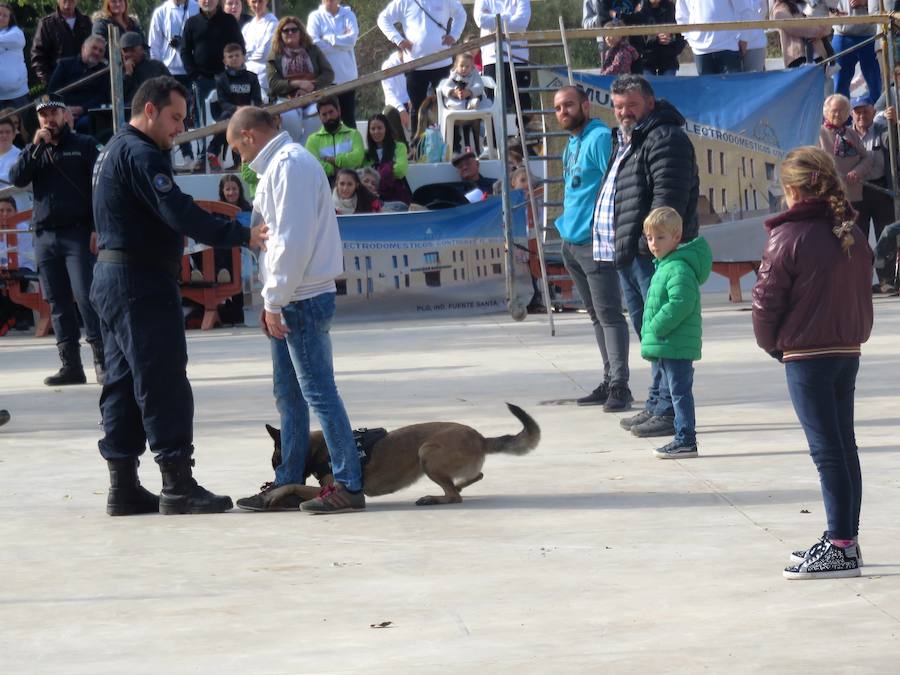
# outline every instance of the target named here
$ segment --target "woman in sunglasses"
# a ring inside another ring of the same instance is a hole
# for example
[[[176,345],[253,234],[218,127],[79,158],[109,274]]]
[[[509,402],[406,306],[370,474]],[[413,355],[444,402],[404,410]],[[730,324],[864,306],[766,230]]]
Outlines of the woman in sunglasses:
[[[294,16],[286,16],[280,20],[275,32],[267,65],[267,72],[269,87],[269,98],[281,101],[305,95],[334,83],[334,71],[322,52],[313,42],[300,19]],[[304,144],[308,135],[320,126],[315,103],[281,113],[282,124],[296,142]]]

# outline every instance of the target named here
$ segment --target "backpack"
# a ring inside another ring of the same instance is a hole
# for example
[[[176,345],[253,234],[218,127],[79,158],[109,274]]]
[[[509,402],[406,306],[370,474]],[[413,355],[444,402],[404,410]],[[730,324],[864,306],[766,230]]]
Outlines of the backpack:
[[[444,159],[446,144],[444,143],[439,130],[434,127],[429,127],[424,133],[421,144],[420,161],[432,163],[439,163]]]

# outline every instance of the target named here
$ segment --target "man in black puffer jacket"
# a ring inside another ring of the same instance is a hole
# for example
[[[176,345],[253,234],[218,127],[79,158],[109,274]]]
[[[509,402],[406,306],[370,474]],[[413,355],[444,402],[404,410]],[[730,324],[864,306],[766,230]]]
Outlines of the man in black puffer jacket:
[[[684,129],[685,119],[669,102],[656,99],[648,80],[638,75],[623,75],[612,84],[611,97],[615,115],[620,124],[614,139],[613,158],[601,188],[594,223],[595,259],[604,254],[614,258],[627,307],[635,331],[640,336],[645,298],[655,269],[643,232],[643,221],[652,209],[667,206],[674,208],[684,220],[682,241],[689,241],[698,235],[697,203],[699,190],[699,177],[694,148]],[[652,380],[644,410],[620,423],[639,437],[673,435],[674,431],[674,414],[671,397],[654,361],[652,362]]]

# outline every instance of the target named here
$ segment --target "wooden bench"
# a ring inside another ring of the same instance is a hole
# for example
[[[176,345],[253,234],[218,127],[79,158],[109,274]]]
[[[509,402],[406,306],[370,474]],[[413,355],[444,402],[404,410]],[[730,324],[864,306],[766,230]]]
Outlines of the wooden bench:
[[[757,273],[761,262],[748,262],[714,262],[712,266],[713,272],[727,278],[730,284],[729,291],[729,298],[732,303],[742,303],[742,292],[740,283],[740,279],[748,273]]]
[[[0,272],[6,283],[6,292],[11,301],[28,308],[37,313],[38,317],[35,327],[35,337],[43,337],[48,335],[53,331],[50,318],[51,310],[49,305],[42,295],[39,282],[37,285],[38,291],[22,291],[20,281],[38,281],[37,274],[25,274],[19,267],[19,261],[17,249],[17,236],[14,232],[0,235],[4,239],[9,250],[8,256],[9,260],[8,267]],[[8,219],[4,229],[15,229],[18,224],[30,221],[32,214],[31,210],[26,210],[16,214]]]
[[[232,278],[230,283],[219,284],[216,279],[217,273],[215,266],[215,249],[207,248],[201,252],[203,281],[195,282],[191,280],[190,256],[186,254],[182,259],[181,288],[182,296],[202,306],[204,311],[200,330],[209,330],[221,323],[217,308],[228,299],[242,291],[241,262],[241,247],[234,247],[232,251]],[[208,212],[223,215],[233,220],[241,210],[237,207],[223,202],[207,200],[195,200],[196,204]]]

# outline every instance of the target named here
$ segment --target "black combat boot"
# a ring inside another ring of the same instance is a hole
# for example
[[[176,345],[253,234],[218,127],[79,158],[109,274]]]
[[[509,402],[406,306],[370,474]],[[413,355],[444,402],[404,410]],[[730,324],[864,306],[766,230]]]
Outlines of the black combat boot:
[[[96,378],[97,383],[101,386],[105,384],[105,365],[104,350],[102,340],[97,340],[89,343],[93,354],[93,361]]]
[[[159,509],[159,497],[145,489],[140,483],[138,477],[138,468],[139,462],[137,458],[132,459],[112,460],[107,460],[110,476],[110,484],[107,503],[107,514],[111,516],[123,516],[147,513],[157,513]]]
[[[164,515],[181,514],[200,514],[219,513],[233,509],[233,503],[230,497],[215,495],[196,483],[192,475],[192,468],[195,462],[189,456],[177,459],[161,462],[160,466],[162,474],[162,489],[159,502],[159,512]]]
[[[58,386],[80,384],[86,384],[86,377],[82,366],[79,343],[76,341],[62,342],[57,345],[62,366],[56,374],[45,378],[44,384],[48,386]]]

